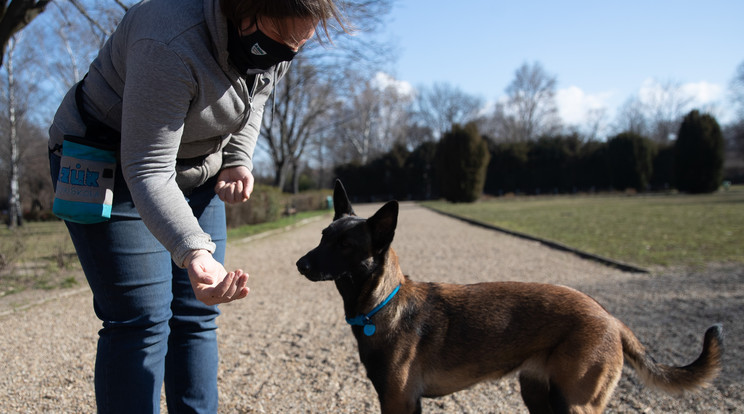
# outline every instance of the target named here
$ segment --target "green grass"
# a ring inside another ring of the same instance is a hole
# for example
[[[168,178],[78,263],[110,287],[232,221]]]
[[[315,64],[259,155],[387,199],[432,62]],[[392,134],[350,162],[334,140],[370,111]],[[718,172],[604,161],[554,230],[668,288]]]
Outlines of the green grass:
[[[83,282],[83,278],[79,271],[79,265],[72,242],[62,221],[51,221],[47,222],[27,222],[22,226],[11,231],[5,227],[0,227],[0,296],[22,291],[28,289],[53,289],[61,287],[71,287]]]
[[[37,289],[42,290],[74,287],[85,283],[73,245],[63,221],[51,221],[47,222],[27,222],[22,226],[12,231],[0,225],[0,296],[7,295],[29,289]],[[328,214],[327,209],[309,212],[304,212],[272,222],[240,227],[228,230],[228,240],[234,240],[289,226],[311,217]]]
[[[500,198],[469,204],[454,204],[443,202],[423,203],[431,208],[572,246],[587,252],[642,266],[697,266],[712,262],[727,262],[744,263],[744,187],[737,186],[726,192],[703,195],[651,195],[557,196]]]
[[[243,226],[237,228],[229,229],[227,230],[228,241],[231,241],[278,229],[284,228],[295,224],[302,220],[329,213],[329,210],[316,210],[318,211],[301,212],[289,217],[284,217],[277,221]]]
[[[0,226],[0,252],[9,259],[23,261],[55,258],[56,254],[75,254],[75,251],[63,221],[48,221],[46,222],[26,222],[21,226],[11,231],[6,226]]]
[[[704,195],[649,195],[629,196],[619,195],[579,196],[504,197],[471,204],[454,204],[442,202],[426,202],[426,206],[558,242],[595,254],[643,266],[697,266],[712,262],[744,263],[744,186],[733,186],[730,191]],[[0,296],[27,289],[51,289],[84,283],[72,244],[62,221],[28,222],[14,232],[0,226]],[[228,240],[234,240],[293,225],[304,219],[329,213],[323,210],[303,213],[274,222],[228,229]]]

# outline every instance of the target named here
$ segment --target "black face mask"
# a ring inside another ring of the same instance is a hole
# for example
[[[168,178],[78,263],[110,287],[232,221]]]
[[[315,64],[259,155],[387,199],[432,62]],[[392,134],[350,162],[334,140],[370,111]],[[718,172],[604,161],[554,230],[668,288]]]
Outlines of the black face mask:
[[[256,31],[248,35],[241,36],[238,30],[232,24],[228,22],[228,49],[229,57],[232,62],[239,71],[244,74],[248,73],[263,72],[267,70],[271,67],[283,61],[291,61],[297,53],[288,46],[272,39],[266,35],[257,28]]]

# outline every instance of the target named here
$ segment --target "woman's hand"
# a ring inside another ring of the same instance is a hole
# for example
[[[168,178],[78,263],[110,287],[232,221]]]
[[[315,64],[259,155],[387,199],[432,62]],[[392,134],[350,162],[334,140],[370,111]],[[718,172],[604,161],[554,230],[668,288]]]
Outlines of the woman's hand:
[[[196,250],[187,257],[185,264],[196,298],[207,305],[213,305],[225,303],[244,298],[248,295],[249,289],[246,285],[249,276],[239,269],[233,272],[226,272],[225,268],[220,263],[216,261],[208,251],[204,250]]]
[[[225,168],[219,174],[217,183],[215,186],[215,192],[219,197],[223,201],[231,204],[245,201],[249,199],[254,187],[254,178],[249,169],[243,166]]]

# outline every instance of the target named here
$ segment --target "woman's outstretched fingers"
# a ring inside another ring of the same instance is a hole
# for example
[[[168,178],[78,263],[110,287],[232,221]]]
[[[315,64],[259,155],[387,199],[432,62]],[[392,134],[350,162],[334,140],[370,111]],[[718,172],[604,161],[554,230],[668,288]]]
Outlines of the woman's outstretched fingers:
[[[241,270],[239,268],[236,272],[237,278],[236,282],[237,286],[236,297],[235,295],[232,300],[241,299],[247,296],[250,290],[247,286],[249,275]]]

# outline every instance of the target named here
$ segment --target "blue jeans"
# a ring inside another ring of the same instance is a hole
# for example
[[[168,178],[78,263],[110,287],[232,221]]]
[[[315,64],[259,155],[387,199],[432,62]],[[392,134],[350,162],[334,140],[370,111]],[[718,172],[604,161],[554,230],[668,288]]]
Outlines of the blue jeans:
[[[95,370],[96,403],[100,413],[159,413],[161,388],[164,382],[169,413],[216,413],[218,402],[217,378],[218,352],[215,321],[220,312],[216,306],[206,306],[195,298],[186,270],[179,268],[172,262],[170,254],[152,235],[141,220],[119,169],[117,169],[111,220],[97,224],[66,223],[93,295],[95,313],[103,323],[99,336]],[[218,247],[213,257],[223,264],[226,242],[225,210],[223,202],[214,194],[214,178],[191,193],[187,199],[203,230],[209,234]],[[51,178],[56,186],[60,157],[50,153]]]

